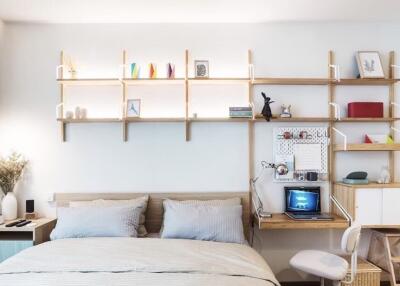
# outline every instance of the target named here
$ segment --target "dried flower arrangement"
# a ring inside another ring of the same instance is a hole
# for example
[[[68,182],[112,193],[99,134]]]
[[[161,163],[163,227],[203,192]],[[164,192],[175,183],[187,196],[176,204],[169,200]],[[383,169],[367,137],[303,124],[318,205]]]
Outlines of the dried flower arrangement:
[[[14,188],[16,184],[20,178],[24,169],[28,162],[28,161],[23,158],[22,155],[14,152],[7,157],[0,157],[0,187],[5,195],[10,192],[13,192]]]

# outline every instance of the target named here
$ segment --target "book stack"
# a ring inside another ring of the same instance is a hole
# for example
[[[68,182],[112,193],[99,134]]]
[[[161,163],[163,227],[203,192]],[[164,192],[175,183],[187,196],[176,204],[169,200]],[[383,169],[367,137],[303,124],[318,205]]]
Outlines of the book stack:
[[[251,107],[230,107],[229,110],[229,116],[232,118],[252,118],[253,114],[252,109]]]

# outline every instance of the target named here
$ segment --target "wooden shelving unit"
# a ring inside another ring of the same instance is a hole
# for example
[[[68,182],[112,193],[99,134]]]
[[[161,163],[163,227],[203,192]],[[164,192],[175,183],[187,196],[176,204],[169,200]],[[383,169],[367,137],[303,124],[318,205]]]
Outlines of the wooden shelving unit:
[[[395,152],[400,150],[400,143],[390,144],[384,144],[352,143],[344,145],[345,144],[332,144],[331,165],[332,179],[331,187],[336,197],[341,203],[344,208],[350,213],[353,219],[358,219],[357,214],[359,209],[357,205],[360,201],[356,202],[358,197],[357,193],[365,189],[383,189],[400,188],[400,183],[395,182]],[[335,182],[337,178],[335,172],[336,160],[335,156],[337,152],[372,152],[374,151],[389,152],[389,162],[388,166],[391,176],[391,182],[386,184],[379,184],[375,182],[371,182],[368,184],[345,184],[341,182]],[[345,86],[384,86],[388,87],[388,103],[395,102],[395,85],[399,80],[395,78],[394,71],[392,67],[395,63],[395,56],[394,52],[390,52],[389,57],[389,77],[384,79],[341,79],[340,82],[335,82],[330,85],[332,100],[331,102],[335,102],[335,88],[340,85]],[[395,139],[393,127],[395,123],[399,118],[395,117],[395,106],[389,103],[389,109],[388,116],[384,118],[343,118],[332,122],[331,125],[333,128],[336,124],[345,123],[361,123],[365,122],[376,123],[384,123],[389,124],[390,130],[390,136]],[[331,142],[335,142],[335,133],[331,131]],[[371,226],[369,225],[365,227],[389,227],[386,225],[377,225]],[[336,207],[332,209],[337,215],[341,212]],[[331,63],[334,64],[333,53]],[[331,107],[331,112],[334,112],[333,107]]]
[[[329,221],[297,221],[290,218],[287,215],[279,213],[273,213],[272,218],[268,218],[259,220],[256,217],[256,223],[260,226],[260,230],[275,229],[344,229],[348,227],[348,221],[340,216],[333,214],[334,219]]]
[[[132,123],[151,122],[160,123],[164,122],[181,123],[185,124],[185,140],[189,142],[191,135],[191,123],[244,123],[248,124],[249,179],[254,177],[254,143],[255,131],[254,124],[273,123],[293,123],[297,122],[312,123],[327,123],[329,127],[330,140],[334,143],[329,146],[329,171],[330,193],[333,188],[335,179],[336,153],[343,151],[385,151],[390,152],[389,168],[394,178],[394,151],[400,151],[400,144],[347,144],[346,148],[341,144],[335,144],[336,138],[334,127],[338,124],[344,123],[348,124],[367,123],[387,123],[390,127],[394,127],[394,123],[400,119],[395,117],[394,110],[394,105],[390,105],[388,117],[382,118],[342,118],[338,121],[335,117],[333,105],[329,107],[329,117],[309,117],[273,118],[268,122],[258,115],[252,118],[206,117],[191,118],[189,114],[191,89],[196,85],[247,85],[247,96],[249,104],[253,104],[253,88],[258,85],[307,86],[327,86],[328,90],[327,105],[331,102],[336,102],[336,87],[341,86],[389,86],[389,102],[395,102],[395,85],[399,80],[394,77],[393,69],[390,69],[389,77],[385,79],[373,79],[343,78],[337,81],[334,76],[334,72],[331,66],[335,64],[333,51],[328,51],[327,72],[327,78],[302,77],[298,78],[264,77],[254,77],[254,72],[249,68],[253,66],[253,55],[249,49],[247,56],[248,67],[248,77],[225,77],[201,79],[189,77],[189,52],[187,49],[184,54],[184,77],[172,79],[160,78],[154,79],[144,78],[134,79],[128,77],[124,68],[121,78],[104,78],[58,79],[57,82],[60,86],[60,102],[64,103],[65,87],[69,85],[111,85],[122,86],[121,106],[127,99],[127,87],[133,85],[180,85],[184,86],[183,99],[184,117],[155,118],[99,118],[77,119],[59,119],[63,141],[66,141],[65,130],[66,123],[122,123],[123,129],[123,140],[128,141],[128,124]],[[315,222],[300,223],[293,221],[281,214],[275,214],[272,219],[262,223],[262,229],[275,228],[343,228],[347,226],[347,222],[339,217],[332,221],[323,222],[319,224]],[[370,184],[366,187],[400,187],[400,183],[391,183],[384,185]],[[121,63],[126,67],[127,61],[127,52],[123,51]],[[391,51],[389,65],[395,64],[395,54]],[[64,53],[61,52],[61,65],[64,65]],[[60,111],[63,115],[63,105]],[[61,67],[61,74],[63,74],[63,67]],[[392,130],[391,135],[395,135]]]

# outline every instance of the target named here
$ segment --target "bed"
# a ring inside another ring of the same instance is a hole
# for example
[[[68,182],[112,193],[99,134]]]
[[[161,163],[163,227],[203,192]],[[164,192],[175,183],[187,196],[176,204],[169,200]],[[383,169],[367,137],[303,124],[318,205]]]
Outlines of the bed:
[[[148,286],[163,285],[167,286],[186,285],[236,285],[271,286],[279,284],[266,262],[257,252],[247,245],[206,241],[177,239],[165,239],[155,238],[152,234],[150,238],[108,237],[61,239],[47,242],[23,251],[0,264],[0,285],[28,285],[51,285],[71,286],[80,285],[141,285]],[[150,233],[156,233],[160,231],[163,216],[162,201],[166,198],[180,200],[197,199],[204,200],[240,197],[242,202],[243,212],[243,221],[245,233],[249,234],[250,210],[250,203],[249,192],[243,193],[167,193],[150,194],[146,217],[146,227]],[[56,201],[58,206],[66,206],[70,201],[102,199],[129,199],[144,195],[133,193],[116,194],[76,194],[56,194]]]

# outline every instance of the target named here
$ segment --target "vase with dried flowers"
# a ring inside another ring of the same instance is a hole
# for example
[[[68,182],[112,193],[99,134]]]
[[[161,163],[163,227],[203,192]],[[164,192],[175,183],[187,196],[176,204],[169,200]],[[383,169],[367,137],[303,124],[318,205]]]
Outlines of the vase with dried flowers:
[[[17,201],[15,196],[13,192],[16,184],[19,180],[28,161],[23,158],[22,155],[14,152],[12,154],[6,157],[0,157],[0,187],[4,194],[5,195],[2,201],[2,213],[4,220],[12,220],[17,218]]]

